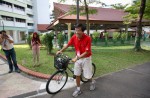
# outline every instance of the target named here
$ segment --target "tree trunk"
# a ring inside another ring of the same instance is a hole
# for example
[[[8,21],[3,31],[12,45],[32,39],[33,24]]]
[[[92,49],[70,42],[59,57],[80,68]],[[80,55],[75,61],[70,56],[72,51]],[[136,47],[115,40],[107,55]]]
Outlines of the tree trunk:
[[[86,0],[84,0],[85,6],[86,18],[87,18],[86,21],[87,35],[89,35],[89,17],[88,10],[88,6]]]
[[[145,8],[146,2],[146,0],[141,0],[141,4],[139,12],[139,17],[137,23],[136,36],[135,41],[135,45],[134,49],[137,51],[141,50],[141,44],[142,30],[142,20]]]

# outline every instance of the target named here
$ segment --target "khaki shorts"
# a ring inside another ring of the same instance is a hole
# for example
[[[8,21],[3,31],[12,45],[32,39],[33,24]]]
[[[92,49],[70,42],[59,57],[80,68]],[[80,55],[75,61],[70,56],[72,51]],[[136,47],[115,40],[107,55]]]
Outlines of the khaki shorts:
[[[91,56],[89,57],[80,59],[75,62],[74,69],[74,75],[79,76],[80,76],[82,71],[83,69],[83,74],[85,78],[90,79],[92,78],[92,63]]]

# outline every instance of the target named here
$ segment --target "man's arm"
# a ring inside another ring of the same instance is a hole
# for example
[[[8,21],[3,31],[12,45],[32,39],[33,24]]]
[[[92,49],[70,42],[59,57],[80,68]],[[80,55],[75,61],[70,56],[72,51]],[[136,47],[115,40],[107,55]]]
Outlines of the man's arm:
[[[62,50],[57,51],[56,55],[57,54],[62,53],[64,51],[70,46],[68,44],[61,49]]]
[[[1,36],[0,39],[0,44],[1,44],[3,40]]]
[[[6,39],[10,42],[8,43],[14,43],[14,41],[9,38]]]

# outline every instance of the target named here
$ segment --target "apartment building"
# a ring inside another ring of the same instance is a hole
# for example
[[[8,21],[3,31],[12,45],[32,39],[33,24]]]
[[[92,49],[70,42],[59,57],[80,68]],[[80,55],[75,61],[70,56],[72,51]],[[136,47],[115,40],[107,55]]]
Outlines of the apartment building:
[[[25,41],[25,36],[29,34],[29,33],[33,33],[34,31],[39,32],[44,32],[40,29],[39,29],[40,27],[47,26],[50,22],[50,10],[49,0],[0,0],[0,30],[4,30],[13,37],[15,43],[24,43]]]

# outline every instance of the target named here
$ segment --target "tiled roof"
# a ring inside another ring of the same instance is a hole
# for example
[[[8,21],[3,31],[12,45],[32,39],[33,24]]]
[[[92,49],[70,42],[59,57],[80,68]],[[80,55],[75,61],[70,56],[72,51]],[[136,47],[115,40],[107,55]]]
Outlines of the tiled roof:
[[[37,27],[38,31],[47,31],[47,29],[46,28],[50,25],[48,24],[37,24]]]
[[[94,7],[89,7],[89,9],[96,9],[97,11],[97,13],[92,15],[89,15],[89,19],[91,20],[95,20],[108,21],[123,21],[123,16],[128,14],[122,10],[120,10],[109,8]],[[71,6],[71,5],[62,4],[58,3],[54,3],[54,6],[59,9],[60,9],[65,12],[67,13],[69,10]],[[63,19],[76,19],[76,15],[68,15],[70,16],[63,17]],[[86,17],[84,16],[80,16],[80,19],[86,19]]]

